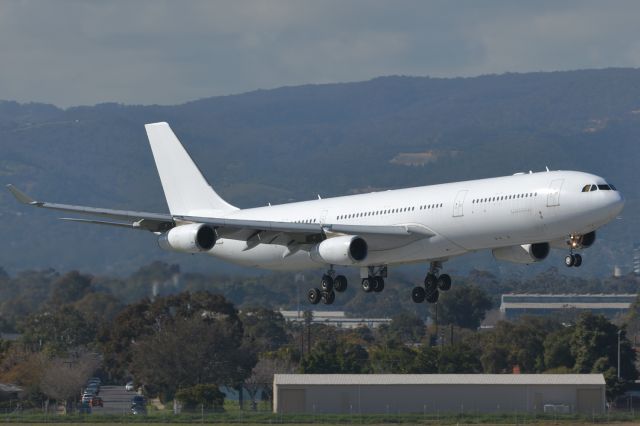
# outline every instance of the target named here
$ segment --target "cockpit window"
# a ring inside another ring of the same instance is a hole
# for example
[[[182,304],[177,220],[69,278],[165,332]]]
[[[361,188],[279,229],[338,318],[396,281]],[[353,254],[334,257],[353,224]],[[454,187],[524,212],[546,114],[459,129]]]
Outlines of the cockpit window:
[[[610,186],[606,184],[602,184],[598,185],[599,190],[611,190]]]
[[[582,192],[589,192],[590,190],[591,185],[586,185],[582,188]]]
[[[609,188],[610,186],[611,190],[616,191],[618,190],[613,186],[615,185],[609,184]]]
[[[591,187],[590,191],[597,191],[598,189],[597,185],[591,185]]]

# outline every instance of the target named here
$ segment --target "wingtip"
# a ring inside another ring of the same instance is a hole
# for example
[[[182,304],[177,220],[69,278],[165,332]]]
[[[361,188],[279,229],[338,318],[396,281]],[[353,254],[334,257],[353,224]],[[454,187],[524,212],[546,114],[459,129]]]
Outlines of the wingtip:
[[[145,124],[145,128],[162,127],[167,127],[170,125],[166,122],[162,121],[163,122],[159,122],[149,123]]]
[[[37,204],[37,202],[30,197],[28,195],[21,191],[13,185],[11,184],[7,184],[6,186],[8,189],[12,194],[20,203],[25,204]]]

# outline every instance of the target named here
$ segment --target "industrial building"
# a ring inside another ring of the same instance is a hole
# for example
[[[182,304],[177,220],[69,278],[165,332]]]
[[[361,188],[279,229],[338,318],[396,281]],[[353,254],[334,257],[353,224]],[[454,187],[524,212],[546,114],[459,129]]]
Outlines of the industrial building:
[[[349,329],[363,327],[375,328],[383,324],[388,324],[393,320],[390,318],[373,318],[351,317],[347,317],[345,311],[312,311],[312,323],[328,325]],[[305,322],[304,312],[300,311],[295,311],[279,310],[285,320],[295,322]]]
[[[524,315],[533,315],[540,316],[577,313],[585,311],[603,315],[610,319],[627,313],[631,305],[637,298],[638,294],[502,294],[500,310],[502,318],[511,320],[516,319]]]
[[[390,374],[275,374],[274,379],[274,412],[279,413],[345,413],[349,414],[450,413],[470,412],[475,413],[518,412],[556,412],[598,414],[605,411],[605,380],[601,374]]]

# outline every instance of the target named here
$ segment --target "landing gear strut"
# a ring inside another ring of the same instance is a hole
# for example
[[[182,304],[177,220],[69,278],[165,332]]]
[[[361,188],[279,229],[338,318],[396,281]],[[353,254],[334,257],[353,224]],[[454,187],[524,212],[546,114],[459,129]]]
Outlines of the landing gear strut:
[[[323,304],[330,305],[334,303],[335,299],[335,292],[344,292],[347,288],[348,283],[346,277],[342,275],[336,275],[336,273],[332,266],[331,266],[329,270],[323,275],[320,284],[320,288],[313,288],[308,291],[307,296],[309,302],[314,305],[322,301]]]
[[[442,269],[442,262],[436,261],[430,263],[429,271],[426,275],[423,287],[415,287],[412,291],[411,298],[416,303],[421,303],[426,300],[429,303],[435,303],[439,300],[440,291],[448,291],[451,287],[451,277],[447,274],[439,274],[440,269]]]

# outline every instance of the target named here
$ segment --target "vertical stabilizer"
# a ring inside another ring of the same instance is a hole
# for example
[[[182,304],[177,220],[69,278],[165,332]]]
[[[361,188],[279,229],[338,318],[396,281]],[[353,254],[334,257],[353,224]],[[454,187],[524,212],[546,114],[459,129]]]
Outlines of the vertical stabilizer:
[[[168,206],[172,215],[201,216],[220,214],[238,209],[225,201],[214,191],[166,122],[145,124],[145,127]]]

